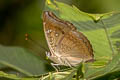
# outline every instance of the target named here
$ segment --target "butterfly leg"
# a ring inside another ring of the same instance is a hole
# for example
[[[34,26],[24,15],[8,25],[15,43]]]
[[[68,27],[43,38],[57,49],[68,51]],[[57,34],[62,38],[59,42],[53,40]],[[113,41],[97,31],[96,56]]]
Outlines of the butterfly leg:
[[[56,71],[58,72],[60,69],[58,66],[59,66],[59,64],[51,63],[51,64]]]
[[[59,66],[58,68],[59,64],[51,63],[51,64],[56,71],[58,72],[58,70],[60,70]],[[57,56],[52,56],[50,52],[46,52],[46,56],[49,58],[53,58]]]
[[[65,58],[65,64],[66,64],[70,67],[72,68],[72,66],[68,60],[69,59]]]

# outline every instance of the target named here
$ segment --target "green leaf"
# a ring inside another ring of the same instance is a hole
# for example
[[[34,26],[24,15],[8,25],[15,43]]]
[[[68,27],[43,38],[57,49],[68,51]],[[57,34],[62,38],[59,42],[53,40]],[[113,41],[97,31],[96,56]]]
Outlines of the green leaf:
[[[120,54],[119,53],[117,54],[113,57],[112,61],[109,62],[105,67],[97,69],[98,70],[92,69],[94,70],[89,70],[86,72],[93,72],[89,74],[86,73],[85,76],[86,74],[86,78],[91,79],[105,75],[108,73],[111,73],[113,69],[117,68],[115,67],[119,65],[120,61]]]
[[[79,77],[83,78],[83,72],[82,67],[83,69],[83,63],[80,63],[78,66],[72,69],[72,73],[71,71],[70,74],[66,76],[64,76],[66,77],[60,80],[73,80],[73,76],[74,76],[76,72],[76,79],[79,80]]]
[[[85,13],[81,11],[74,6],[70,6],[60,2],[54,1],[55,2],[48,5],[46,2],[46,6],[45,10],[49,10],[53,12],[57,16],[61,19],[66,20],[64,21],[69,21],[75,25],[76,28],[77,26],[78,31],[82,32],[88,39],[92,45],[94,52],[95,61],[92,63],[85,63],[89,65],[87,67],[85,64],[86,69],[84,74],[84,78],[87,79],[93,79],[93,78],[105,75],[109,73],[114,69],[118,66],[120,56],[119,56],[118,52],[120,49],[118,42],[117,45],[119,47],[116,47],[115,43],[120,41],[119,32],[118,30],[120,29],[120,13],[118,12],[112,12],[110,13],[97,15],[98,19],[96,19],[90,16],[96,16],[96,14],[91,14]],[[117,37],[115,38],[113,38],[113,36],[115,37],[116,35],[117,34]],[[96,20],[98,21],[95,21]],[[117,30],[117,33],[116,32]]]
[[[45,61],[42,60],[37,57],[24,49],[19,47],[9,47],[1,46],[0,44],[0,63],[12,68],[17,70],[25,74],[30,76],[35,75],[37,75],[44,74],[46,71],[45,67],[46,65]]]
[[[18,75],[12,74],[7,74],[1,71],[0,72],[0,80],[39,80],[39,78],[23,78],[16,76]]]
[[[73,70],[69,75],[65,76],[66,77],[60,80],[72,80],[73,77],[77,71],[78,70]]]
[[[7,67],[6,66],[2,64],[0,64],[0,69]]]
[[[70,70],[61,72],[55,72],[49,73],[49,74],[42,77],[41,76],[41,80],[74,80],[72,78],[74,74],[75,74],[77,70],[75,68],[74,70]]]
[[[0,78],[4,77],[6,78],[13,79],[17,79],[15,80],[19,79],[16,75],[12,74],[7,74],[1,71],[0,72]]]

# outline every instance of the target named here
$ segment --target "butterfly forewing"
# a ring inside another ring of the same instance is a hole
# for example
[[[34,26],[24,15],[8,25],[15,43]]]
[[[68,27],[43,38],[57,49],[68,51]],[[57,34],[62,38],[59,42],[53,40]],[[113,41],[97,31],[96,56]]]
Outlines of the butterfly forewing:
[[[56,51],[56,47],[58,44],[60,40],[64,35],[63,36],[63,32],[62,29],[58,26],[63,26],[65,25],[61,23],[57,23],[59,22],[54,19],[55,18],[54,14],[53,17],[51,17],[52,15],[51,16],[50,12],[44,12],[43,17],[43,22],[44,28],[45,36],[47,40],[48,45],[50,49],[51,53],[55,53]]]

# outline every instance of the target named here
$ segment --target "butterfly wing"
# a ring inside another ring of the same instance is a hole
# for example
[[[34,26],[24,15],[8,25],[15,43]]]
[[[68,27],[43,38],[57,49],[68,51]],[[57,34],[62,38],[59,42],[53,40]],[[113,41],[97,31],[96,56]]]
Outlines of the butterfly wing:
[[[88,39],[81,33],[77,31],[76,32],[76,28],[71,23],[61,20],[58,18],[51,12],[46,11],[45,13],[44,11],[43,17],[43,21],[45,36],[50,50],[51,54],[57,58],[57,56],[60,60],[60,56],[62,60],[65,61],[66,57],[67,59],[72,65],[77,64],[81,62],[81,60],[83,61],[87,61],[93,59],[93,51],[90,43]],[[60,61],[55,60],[55,61],[51,59],[53,61],[57,63],[62,62]]]
[[[75,65],[81,62],[81,61],[85,61],[84,62],[93,60],[94,56],[93,54],[93,50],[91,45],[89,41],[82,33],[75,30],[76,31],[71,31],[73,30],[69,31],[69,33],[64,36],[64,38],[58,46],[57,49],[58,53],[62,55],[62,57],[64,57],[72,64],[70,65]]]
[[[61,20],[56,17],[52,12],[46,11],[43,13],[43,21],[45,36],[47,41],[50,51],[53,55],[56,53],[56,49],[57,45],[61,42],[63,38],[65,33],[66,33],[72,29],[77,29],[75,28],[67,27],[67,22]]]
[[[45,35],[48,45],[49,48],[51,53],[52,53],[53,56],[56,50],[56,46],[58,42],[61,38],[63,36],[61,32],[61,29],[57,27],[59,25],[55,23],[57,23],[57,21],[52,18],[49,14],[49,12],[44,12],[43,17],[43,22]],[[56,24],[56,25],[55,26],[55,24]]]

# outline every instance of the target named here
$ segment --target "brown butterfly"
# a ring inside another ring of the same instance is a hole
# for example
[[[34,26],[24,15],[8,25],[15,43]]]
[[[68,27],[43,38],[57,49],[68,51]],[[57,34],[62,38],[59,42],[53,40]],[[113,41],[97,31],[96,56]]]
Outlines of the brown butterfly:
[[[81,32],[77,31],[75,26],[71,23],[67,21],[62,20],[55,16],[52,12],[48,11],[45,11],[43,14],[43,19],[44,31],[45,35],[48,45],[48,46],[50,50],[50,52],[47,52],[47,55],[49,59],[56,63],[60,65],[71,66],[75,66],[81,62],[85,62],[92,61],[94,60],[94,56],[92,47],[89,41]]]

